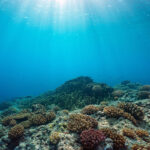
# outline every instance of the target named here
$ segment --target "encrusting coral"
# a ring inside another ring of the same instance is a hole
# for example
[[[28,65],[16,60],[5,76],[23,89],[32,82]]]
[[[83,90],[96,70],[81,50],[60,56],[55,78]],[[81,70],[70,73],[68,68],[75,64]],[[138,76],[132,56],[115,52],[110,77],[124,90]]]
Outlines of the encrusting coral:
[[[123,111],[122,109],[114,107],[115,106],[108,106],[104,108],[103,112],[109,117],[119,118],[120,117],[124,117],[124,118],[129,120],[133,122],[134,126],[135,125],[137,124],[136,120],[132,115],[128,113]]]
[[[85,106],[82,110],[81,112],[84,114],[90,115],[95,113],[100,110],[99,109],[99,108],[93,105],[87,105],[89,106]]]
[[[124,136],[121,135],[117,133],[113,130],[109,128],[104,128],[100,129],[101,133],[102,131],[106,137],[112,139],[114,144],[113,145],[113,149],[116,150],[124,149],[125,148],[125,144],[126,140],[125,140]]]
[[[68,130],[70,130],[70,131],[79,133],[83,131],[88,129],[97,127],[98,123],[95,119],[89,116],[81,114],[71,114],[69,118],[67,126]]]
[[[81,135],[80,136],[80,140],[84,149],[87,150],[95,150],[100,143],[104,142],[105,138],[104,134],[100,131],[99,130],[89,129],[90,130],[86,130],[82,131]]]
[[[18,139],[19,138],[23,136],[24,132],[24,127],[21,125],[15,125],[13,128],[12,127],[8,133],[8,137],[12,140]]]
[[[122,131],[124,136],[126,136],[132,139],[135,139],[136,137],[136,135],[133,129],[128,128],[124,128]]]
[[[137,105],[132,103],[125,102],[121,102],[123,103],[119,103],[118,106],[118,107],[122,109],[126,112],[131,114],[135,119],[139,120],[143,120],[144,116],[144,113],[142,109],[140,109],[142,108]]]

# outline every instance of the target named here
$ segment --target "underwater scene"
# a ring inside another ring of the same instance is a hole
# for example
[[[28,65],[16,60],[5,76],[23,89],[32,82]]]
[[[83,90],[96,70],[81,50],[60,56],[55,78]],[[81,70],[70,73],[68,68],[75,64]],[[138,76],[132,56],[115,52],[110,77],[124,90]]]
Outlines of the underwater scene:
[[[0,150],[150,150],[150,0],[0,0]]]

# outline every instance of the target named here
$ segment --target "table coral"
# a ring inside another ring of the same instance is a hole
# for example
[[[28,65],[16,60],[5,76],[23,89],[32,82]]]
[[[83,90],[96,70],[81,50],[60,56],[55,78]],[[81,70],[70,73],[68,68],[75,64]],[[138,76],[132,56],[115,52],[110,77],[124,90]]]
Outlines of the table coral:
[[[97,127],[98,123],[95,119],[89,116],[81,114],[74,114],[70,115],[67,127],[69,131],[70,130],[71,131],[80,133],[81,132],[84,130],[87,130],[88,129]]]

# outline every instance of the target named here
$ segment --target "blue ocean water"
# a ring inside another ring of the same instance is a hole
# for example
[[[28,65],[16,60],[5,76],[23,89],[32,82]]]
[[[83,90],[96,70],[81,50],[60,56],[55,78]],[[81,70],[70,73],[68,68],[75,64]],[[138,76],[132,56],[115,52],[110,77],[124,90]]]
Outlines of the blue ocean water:
[[[50,89],[54,89],[60,85],[65,81],[80,76],[89,76],[99,82],[105,82],[110,85],[114,85],[124,80],[130,80],[134,82],[139,82],[145,84],[150,84],[150,0],[65,0],[10,0],[0,0],[0,100],[3,100],[18,96],[37,95]]]

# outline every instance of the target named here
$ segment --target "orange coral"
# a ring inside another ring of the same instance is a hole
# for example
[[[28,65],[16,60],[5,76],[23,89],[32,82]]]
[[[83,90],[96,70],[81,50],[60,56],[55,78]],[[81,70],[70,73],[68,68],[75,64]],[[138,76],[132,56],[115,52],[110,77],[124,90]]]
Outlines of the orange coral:
[[[99,109],[99,108],[93,105],[87,105],[89,106],[85,106],[82,110],[82,113],[85,114],[90,115],[95,113],[100,110]]]
[[[69,131],[70,130],[71,131],[80,133],[81,132],[84,130],[87,130],[88,129],[97,127],[98,123],[95,119],[89,116],[81,114],[74,114],[70,115],[67,127]]]
[[[107,116],[116,118],[123,117],[133,122],[133,124],[137,125],[136,124],[136,121],[134,117],[132,116],[130,116],[132,115],[128,113],[123,111],[122,109],[114,107],[115,106],[109,106],[105,107],[103,111],[104,111],[104,112]]]
[[[139,120],[143,120],[144,116],[144,113],[142,109],[140,109],[142,108],[137,105],[132,103],[128,103],[122,102],[124,103],[119,103],[118,106],[119,108],[124,110],[126,112],[131,114],[135,119]]]
[[[138,136],[142,138],[150,136],[149,135],[149,133],[145,130],[139,129],[134,132],[138,135]]]
[[[132,129],[128,128],[124,128],[122,131],[124,136],[126,136],[130,138],[135,139],[136,138],[136,134],[135,133]]]
[[[113,147],[114,150],[119,150],[125,148],[125,144],[126,140],[125,139],[122,135],[118,134],[113,130],[109,128],[103,128],[99,130],[102,131],[106,137],[111,138],[112,139],[114,144]]]

